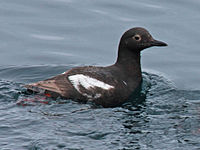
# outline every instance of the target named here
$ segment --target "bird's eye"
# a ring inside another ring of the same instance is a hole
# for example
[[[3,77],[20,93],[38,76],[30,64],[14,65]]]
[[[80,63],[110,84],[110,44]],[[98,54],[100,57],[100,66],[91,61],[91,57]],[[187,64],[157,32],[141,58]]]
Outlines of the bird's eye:
[[[135,35],[133,38],[134,40],[139,41],[141,40],[141,36],[139,35]]]

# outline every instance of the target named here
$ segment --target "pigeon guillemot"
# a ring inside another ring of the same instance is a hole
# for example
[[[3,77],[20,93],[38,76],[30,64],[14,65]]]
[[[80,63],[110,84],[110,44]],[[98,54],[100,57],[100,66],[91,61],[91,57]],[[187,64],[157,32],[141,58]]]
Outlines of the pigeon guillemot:
[[[163,42],[155,40],[146,29],[139,27],[130,29],[125,32],[121,38],[118,49],[118,57],[116,63],[110,66],[104,67],[89,66],[81,67],[77,67],[69,70],[61,74],[49,79],[35,83],[29,84],[25,86],[28,90],[33,92],[45,94],[47,96],[54,97],[54,98],[58,97],[70,99],[82,102],[93,101],[94,103],[102,105],[104,107],[113,107],[125,102],[129,97],[134,90],[141,84],[142,79],[140,59],[140,53],[143,49],[154,46],[167,46],[167,44]]]

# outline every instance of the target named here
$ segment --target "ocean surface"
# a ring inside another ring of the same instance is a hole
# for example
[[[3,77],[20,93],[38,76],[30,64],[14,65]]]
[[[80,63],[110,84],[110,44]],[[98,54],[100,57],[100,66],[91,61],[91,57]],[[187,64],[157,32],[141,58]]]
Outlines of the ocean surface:
[[[83,1],[79,0],[0,0],[0,7],[0,150],[112,150],[200,150],[200,41],[200,0],[175,0],[171,1],[151,0],[122,0],[87,0]],[[146,27],[154,38],[168,43],[169,47],[155,47],[144,50],[142,54],[143,83],[141,92],[134,95],[129,102],[115,108],[103,108],[88,104],[80,104],[70,100],[48,99],[34,95],[25,95],[23,85],[52,77],[76,66],[94,65],[105,66],[114,63],[116,59],[119,40],[122,34],[128,29],[137,26]],[[24,105],[17,105],[20,100],[30,100]]]

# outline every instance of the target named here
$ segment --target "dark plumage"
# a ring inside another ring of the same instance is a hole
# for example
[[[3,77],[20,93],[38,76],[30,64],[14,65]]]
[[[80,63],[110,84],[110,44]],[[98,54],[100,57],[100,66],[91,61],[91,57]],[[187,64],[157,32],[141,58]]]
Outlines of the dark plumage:
[[[142,78],[140,60],[140,53],[143,49],[154,46],[167,46],[167,44],[163,42],[155,40],[152,37],[146,29],[139,27],[133,28],[125,32],[121,38],[118,49],[118,57],[116,63],[110,66],[104,67],[98,67],[92,66],[80,67],[74,68],[62,74],[56,76],[52,78],[46,80],[24,86],[30,91],[37,92],[41,94],[46,94],[52,97],[57,97],[66,98],[74,100],[83,102],[92,101],[105,107],[113,107],[118,105],[126,101],[134,90],[141,84]]]

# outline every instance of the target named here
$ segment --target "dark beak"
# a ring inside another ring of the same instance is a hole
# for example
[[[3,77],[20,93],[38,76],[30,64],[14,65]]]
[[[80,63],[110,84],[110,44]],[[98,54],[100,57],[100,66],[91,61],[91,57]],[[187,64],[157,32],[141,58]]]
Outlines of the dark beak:
[[[154,39],[150,42],[151,46],[167,46],[167,44],[161,41],[155,40]]]

